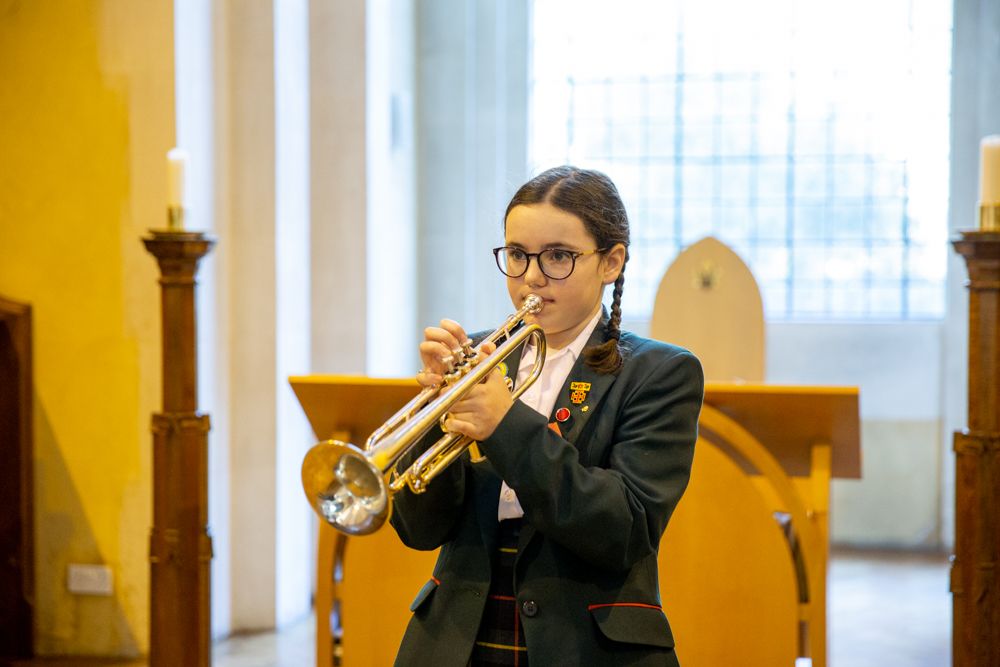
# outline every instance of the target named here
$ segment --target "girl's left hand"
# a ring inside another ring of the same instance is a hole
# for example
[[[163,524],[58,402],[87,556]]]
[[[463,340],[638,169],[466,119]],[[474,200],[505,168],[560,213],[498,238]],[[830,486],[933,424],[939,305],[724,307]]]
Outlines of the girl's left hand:
[[[483,382],[474,387],[457,403],[452,408],[446,425],[449,430],[461,433],[478,441],[484,440],[490,436],[513,404],[509,390],[502,374],[498,369],[494,369]],[[484,357],[495,350],[495,345],[484,342],[481,352]]]

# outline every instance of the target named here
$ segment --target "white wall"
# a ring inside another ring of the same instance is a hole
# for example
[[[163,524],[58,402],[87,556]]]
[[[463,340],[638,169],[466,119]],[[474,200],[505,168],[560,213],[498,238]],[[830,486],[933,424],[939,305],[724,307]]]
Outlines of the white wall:
[[[767,324],[767,381],[780,384],[819,384],[860,386],[860,417],[865,420],[922,421],[939,419],[941,394],[940,376],[942,322],[937,321],[921,322],[830,323],[792,323],[772,322]]]
[[[222,637],[234,630],[268,629],[303,617],[311,606],[312,518],[298,481],[302,457],[314,438],[287,382],[288,375],[310,372],[309,69],[306,1],[249,0],[238,3],[176,0],[175,33],[178,144],[190,152],[189,228],[213,232],[219,243],[203,265],[199,293],[199,387],[202,410],[211,414],[209,508],[215,552],[212,567],[213,636]]]
[[[420,4],[416,15],[418,88],[417,101],[419,216],[419,309],[417,317],[419,330],[446,317],[457,320],[469,331],[495,328],[513,310],[503,278],[491,260],[491,249],[502,243],[502,213],[515,190],[527,180],[528,15],[530,2],[444,0]]]
[[[941,442],[940,431],[941,397],[942,321],[925,322],[859,323],[768,323],[767,328],[767,381],[780,384],[848,385],[860,387],[860,411],[862,430],[862,480],[833,480],[831,492],[831,540],[835,543],[928,548],[941,546]]]
[[[229,236],[229,225],[225,150],[225,131],[215,122],[224,107],[225,90],[218,72],[220,45],[226,42],[214,16],[218,9],[214,4],[188,0],[176,0],[174,5],[177,145],[187,150],[191,158],[188,166],[186,225],[191,231],[203,231],[224,239]],[[215,638],[227,635],[231,626],[230,529],[229,393],[227,380],[229,372],[228,340],[229,334],[228,267],[229,245],[221,242],[201,263],[196,299],[198,323],[199,408],[211,418],[209,438],[209,528],[213,541],[212,582],[212,633]]]
[[[275,275],[275,344],[276,426],[277,438],[275,454],[276,498],[276,623],[279,627],[293,622],[308,613],[311,606],[312,572],[315,560],[312,548],[313,520],[301,488],[301,462],[315,439],[288,381],[288,376],[309,374],[311,367],[310,228],[309,13],[307,0],[281,0],[274,3],[275,151],[275,229],[274,233]]]
[[[416,146],[414,133],[415,50],[414,0],[368,0],[366,27],[367,80],[366,111],[367,234],[366,252],[367,324],[367,374],[378,377],[395,377],[413,375],[418,367],[417,312]]]
[[[345,0],[340,2],[309,2],[310,145],[311,249],[311,337],[313,371],[319,373],[364,374],[366,369],[367,284],[357,278],[366,274],[367,217],[366,118],[366,0]]]

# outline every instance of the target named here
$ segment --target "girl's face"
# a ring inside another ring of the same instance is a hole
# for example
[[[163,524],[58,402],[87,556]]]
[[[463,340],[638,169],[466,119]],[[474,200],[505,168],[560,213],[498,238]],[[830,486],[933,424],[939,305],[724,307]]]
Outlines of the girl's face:
[[[605,285],[613,283],[620,273],[624,260],[625,248],[619,244],[606,254],[595,253],[578,257],[572,274],[565,279],[554,280],[541,273],[536,257],[531,259],[526,273],[516,278],[507,277],[508,290],[515,307],[519,308],[530,293],[538,294],[544,301],[543,310],[536,315],[528,315],[526,321],[539,324],[545,332],[548,346],[558,350],[571,343],[584,328],[599,309]],[[597,248],[595,241],[587,231],[581,219],[548,203],[532,205],[520,205],[511,210],[506,220],[505,245],[521,248],[528,253],[537,253],[550,248],[558,248],[576,252],[590,252]]]

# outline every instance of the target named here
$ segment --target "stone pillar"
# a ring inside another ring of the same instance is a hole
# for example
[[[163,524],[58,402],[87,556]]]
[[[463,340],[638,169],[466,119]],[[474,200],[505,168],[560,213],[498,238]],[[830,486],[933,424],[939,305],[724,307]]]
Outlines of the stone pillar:
[[[163,412],[153,415],[153,525],[150,538],[151,586],[149,667],[206,667],[211,664],[210,564],[212,553],[211,539],[208,533],[208,445],[209,416],[198,413],[195,296],[194,291],[199,260],[209,252],[214,242],[201,233],[155,232],[143,241],[147,250],[157,258],[161,273],[162,305],[163,389]]]
[[[954,433],[954,448],[956,455],[955,520],[956,536],[951,578],[953,601],[953,666],[958,667],[984,667],[1000,665],[1000,517],[1000,232],[966,231],[954,243],[955,248],[965,259],[969,274],[969,343],[968,428]]]

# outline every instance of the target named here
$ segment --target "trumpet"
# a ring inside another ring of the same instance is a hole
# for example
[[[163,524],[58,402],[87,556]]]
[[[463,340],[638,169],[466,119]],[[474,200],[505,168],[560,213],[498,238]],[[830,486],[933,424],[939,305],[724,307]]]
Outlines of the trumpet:
[[[330,440],[319,443],[307,453],[302,466],[302,483],[307,498],[318,515],[344,534],[365,535],[377,531],[391,515],[391,498],[405,487],[418,494],[424,492],[431,480],[469,449],[473,462],[483,459],[473,438],[448,430],[446,423],[450,409],[522,344],[532,338],[537,352],[531,373],[515,390],[507,379],[514,401],[539,378],[544,362],[546,347],[544,331],[536,324],[528,324],[511,333],[526,315],[540,312],[544,303],[538,295],[530,294],[518,310],[474,348],[471,340],[467,340],[445,360],[446,370],[441,383],[425,388],[368,438],[363,449],[342,441]],[[445,434],[400,474],[395,469],[398,461],[420,443],[436,424]],[[496,343],[502,338],[507,338],[486,359],[480,360],[479,353],[484,342]]]

